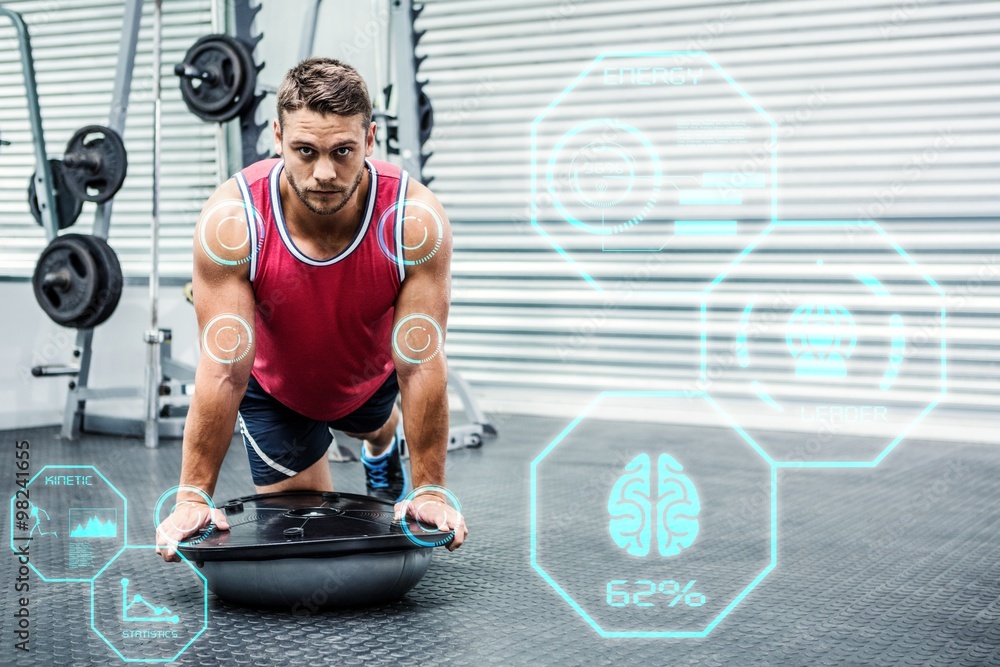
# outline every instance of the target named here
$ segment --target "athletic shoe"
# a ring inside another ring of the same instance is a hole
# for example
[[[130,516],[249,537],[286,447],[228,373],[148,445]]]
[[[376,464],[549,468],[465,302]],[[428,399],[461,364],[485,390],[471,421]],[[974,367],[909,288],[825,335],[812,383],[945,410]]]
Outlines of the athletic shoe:
[[[368,495],[392,502],[399,502],[406,496],[408,484],[400,457],[396,439],[394,438],[388,449],[376,458],[369,458],[366,449],[362,444],[361,453],[361,460],[365,470]]]

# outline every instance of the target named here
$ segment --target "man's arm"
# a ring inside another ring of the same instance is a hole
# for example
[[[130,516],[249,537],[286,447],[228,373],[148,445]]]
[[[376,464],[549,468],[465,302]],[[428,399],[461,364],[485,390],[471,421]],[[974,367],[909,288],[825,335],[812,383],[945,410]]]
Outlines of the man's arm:
[[[193,288],[201,351],[195,379],[195,389],[184,429],[180,483],[181,487],[194,487],[211,496],[214,492],[220,469],[231,442],[239,406],[247,387],[255,353],[255,298],[248,276],[251,241],[247,225],[254,215],[247,216],[236,182],[231,180],[220,186],[206,204],[199,219],[195,234]],[[213,518],[220,529],[229,528],[221,511],[210,517],[199,493],[182,488],[177,494],[175,510],[157,529],[157,551],[167,560],[179,560],[175,553],[176,543],[199,531]]]
[[[393,339],[393,357],[400,387],[405,436],[410,457],[411,475],[415,488],[430,485],[445,486],[445,469],[449,431],[449,413],[447,393],[447,362],[444,350],[444,340],[450,303],[452,240],[450,224],[440,202],[424,185],[412,181],[407,191],[403,243],[406,248],[403,259],[415,263],[405,266],[405,276],[395,304]],[[454,529],[457,535],[448,548],[453,549],[461,545],[467,533],[463,519],[455,512],[446,511],[444,505],[436,502],[423,503],[418,496],[411,505],[407,513],[444,528]]]

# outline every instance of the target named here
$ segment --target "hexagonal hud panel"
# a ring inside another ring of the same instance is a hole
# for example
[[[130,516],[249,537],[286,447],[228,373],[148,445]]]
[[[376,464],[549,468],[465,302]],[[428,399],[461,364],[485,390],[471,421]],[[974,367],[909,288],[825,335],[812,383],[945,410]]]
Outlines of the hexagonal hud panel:
[[[937,403],[945,392],[946,362],[944,293],[935,281],[874,221],[780,221],[766,230],[707,287],[704,301],[701,385],[738,424],[778,462],[819,467],[878,463]]]
[[[676,392],[606,392],[534,460],[532,468],[532,564],[536,570],[593,629],[603,636],[685,637],[706,635],[773,569],[776,556],[774,471],[758,450],[746,442],[701,395]],[[711,438],[692,438],[690,427],[621,421],[622,416],[644,412],[680,416],[696,411],[719,427]],[[584,554],[591,567],[581,568],[577,564]]]
[[[704,52],[617,53],[599,55],[532,123],[532,177],[533,225],[593,286],[604,287],[611,276],[610,262],[627,258],[639,262],[642,258],[619,253],[658,253],[665,249],[711,247],[722,237],[736,237],[743,221],[774,220],[776,195],[776,124],[745,90]],[[661,264],[656,270],[669,273],[670,268]],[[656,280],[642,288],[657,289]]]

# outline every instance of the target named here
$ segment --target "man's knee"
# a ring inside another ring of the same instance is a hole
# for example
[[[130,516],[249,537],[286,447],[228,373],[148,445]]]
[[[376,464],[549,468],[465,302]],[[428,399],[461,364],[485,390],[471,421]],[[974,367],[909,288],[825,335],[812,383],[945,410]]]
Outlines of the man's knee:
[[[367,440],[371,442],[387,435],[394,434],[399,420],[399,412],[398,407],[394,405],[392,411],[384,424],[377,429],[369,432],[359,433],[344,431],[346,436],[359,440]]]

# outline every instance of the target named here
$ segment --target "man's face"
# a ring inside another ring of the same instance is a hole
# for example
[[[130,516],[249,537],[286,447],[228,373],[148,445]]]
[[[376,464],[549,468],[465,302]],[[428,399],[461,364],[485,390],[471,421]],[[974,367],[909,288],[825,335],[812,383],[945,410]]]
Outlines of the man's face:
[[[274,125],[276,151],[284,158],[286,176],[293,190],[308,209],[317,215],[330,215],[338,212],[351,201],[361,182],[365,167],[365,158],[373,153],[376,124],[372,123],[367,129],[363,127],[361,115],[348,116],[326,115],[304,108],[285,114],[283,129],[276,119]]]

